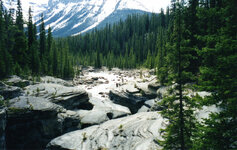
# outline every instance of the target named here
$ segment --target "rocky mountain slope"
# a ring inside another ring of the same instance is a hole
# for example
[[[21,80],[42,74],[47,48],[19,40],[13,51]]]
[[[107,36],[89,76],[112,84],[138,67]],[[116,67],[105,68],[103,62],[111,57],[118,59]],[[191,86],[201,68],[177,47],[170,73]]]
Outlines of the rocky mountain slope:
[[[25,18],[27,18],[28,9],[30,5],[33,9],[34,19],[36,21],[40,19],[40,14],[43,13],[46,27],[51,27],[53,32],[53,36],[62,36],[77,35],[88,31],[98,26],[103,27],[107,23],[112,23],[125,18],[129,14],[135,13],[154,12],[156,13],[160,11],[160,8],[166,8],[169,2],[164,3],[162,0],[150,0],[146,1],[140,0],[45,0],[39,1],[29,0],[22,0],[22,5]],[[16,1],[8,0],[3,0],[5,7],[9,9],[12,8],[16,8]],[[39,26],[39,21],[37,23]]]

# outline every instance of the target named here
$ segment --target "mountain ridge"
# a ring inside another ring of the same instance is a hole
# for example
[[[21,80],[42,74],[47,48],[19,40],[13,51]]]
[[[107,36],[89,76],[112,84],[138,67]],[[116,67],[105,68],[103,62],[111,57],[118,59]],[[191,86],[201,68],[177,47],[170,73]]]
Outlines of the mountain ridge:
[[[27,6],[31,6],[33,10],[34,20],[36,20],[36,23],[39,27],[40,21],[40,16],[42,12],[44,15],[44,20],[47,29],[50,26],[52,29],[53,35],[57,37],[66,36],[77,35],[91,30],[99,25],[102,26],[101,23],[114,23],[111,21],[103,21],[108,19],[115,20],[110,17],[117,13],[114,13],[118,11],[120,15],[124,16],[122,12],[127,15],[129,14],[127,10],[131,10],[130,13],[136,13],[137,11],[142,12],[147,12],[152,13],[150,12],[158,13],[162,6],[155,7],[152,3],[156,0],[150,0],[146,2],[139,0],[44,0],[40,2],[36,2],[32,0],[22,0],[22,5],[24,16],[24,18],[27,18],[27,14],[28,10]],[[11,0],[3,0],[5,6],[8,8],[14,7],[16,10],[16,1],[10,5]],[[119,18],[119,16],[115,16],[113,17]]]

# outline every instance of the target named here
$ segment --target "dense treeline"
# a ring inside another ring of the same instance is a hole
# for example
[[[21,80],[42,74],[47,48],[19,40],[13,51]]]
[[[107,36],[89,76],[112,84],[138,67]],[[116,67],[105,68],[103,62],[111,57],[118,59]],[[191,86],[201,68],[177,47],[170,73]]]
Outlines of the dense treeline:
[[[237,0],[197,0],[181,1],[172,0],[170,16],[170,22],[166,36],[169,36],[163,47],[158,50],[158,64],[157,72],[158,78],[161,83],[170,85],[174,83],[177,83],[170,92],[171,96],[164,98],[161,104],[166,107],[162,114],[169,119],[170,123],[167,128],[163,131],[163,136],[164,140],[159,143],[166,149],[182,149],[180,150],[192,149],[197,150],[201,149],[210,150],[214,149],[223,150],[236,149],[237,147],[237,99],[237,77],[236,73],[237,61],[237,56],[236,52],[237,48],[237,16],[236,12]],[[196,120],[195,114],[195,110],[205,105],[214,105],[218,108],[219,112],[213,113],[201,123]],[[198,96],[191,98],[186,96],[187,84],[191,82],[195,84],[199,90],[211,91],[211,95],[203,99]]]
[[[165,16],[163,9],[160,14],[156,14],[132,15],[128,16],[126,20],[122,21],[122,20],[112,25],[107,24],[105,28],[98,30],[96,29],[89,33],[73,37],[70,37],[66,39],[68,42],[70,51],[77,55],[77,63],[84,65],[91,65],[96,67],[100,67],[102,65],[108,66],[109,68],[113,67],[128,68],[135,68],[141,66],[145,64],[145,67],[151,68],[155,67],[155,57],[157,56],[158,48],[156,42],[159,38],[157,31],[158,28],[167,28],[169,19],[169,8]]]
[[[62,41],[57,42],[53,39],[50,27],[49,26],[48,33],[46,33],[43,17],[42,15],[41,20],[39,35],[39,40],[37,34],[37,29],[35,24],[33,24],[31,10],[29,7],[29,18],[26,24],[23,18],[21,4],[20,0],[18,0],[16,13],[12,10],[7,11],[3,9],[2,0],[0,3],[0,78],[3,78],[13,74],[21,75],[31,75],[35,76],[44,75],[51,75],[63,78],[70,78],[74,76],[73,69],[72,58],[69,53],[69,49],[68,44]],[[28,25],[26,29],[24,25]]]

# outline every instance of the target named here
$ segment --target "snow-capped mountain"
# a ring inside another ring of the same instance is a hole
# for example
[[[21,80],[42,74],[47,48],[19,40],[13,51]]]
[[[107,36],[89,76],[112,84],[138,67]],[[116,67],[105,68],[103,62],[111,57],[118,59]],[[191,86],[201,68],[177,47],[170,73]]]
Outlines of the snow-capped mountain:
[[[168,5],[170,0],[109,0],[37,0],[21,0],[25,19],[27,18],[29,5],[32,8],[34,16],[34,20],[39,20],[41,12],[43,13],[46,27],[51,26],[54,36],[61,36],[76,35],[90,30],[102,24],[102,23],[111,22],[119,20],[120,16],[124,17],[128,14],[133,13],[150,12],[154,12],[156,13],[160,11],[160,8],[166,8]],[[15,6],[17,0],[3,0],[5,7],[10,8]]]

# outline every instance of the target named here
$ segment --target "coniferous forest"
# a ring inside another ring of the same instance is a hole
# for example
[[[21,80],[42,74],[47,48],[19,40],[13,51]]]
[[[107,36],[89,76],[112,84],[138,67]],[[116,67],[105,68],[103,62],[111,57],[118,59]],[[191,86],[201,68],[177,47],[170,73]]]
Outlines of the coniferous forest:
[[[89,32],[76,36],[53,39],[51,28],[45,29],[43,15],[41,18],[41,23],[38,32],[36,26],[32,20],[31,9],[29,9],[29,18],[27,21],[23,20],[22,10],[20,0],[18,0],[18,7],[14,18],[14,14],[10,11],[4,10],[1,3],[0,12],[0,78],[4,78],[10,75],[16,74],[21,76],[34,75],[32,76],[50,75],[63,78],[72,78],[74,75],[74,66],[80,65],[97,67],[106,66],[109,68],[118,67],[123,69],[127,69],[143,67],[151,69],[155,69],[158,81],[163,85],[176,85],[169,97],[164,98],[160,104],[167,108],[162,111],[162,115],[169,120],[170,124],[162,131],[164,140],[156,142],[166,149],[178,149],[185,150],[189,149],[200,150],[224,150],[237,148],[237,12],[236,8],[237,4],[237,0],[171,0],[171,6],[157,14],[129,15],[126,20],[121,20],[114,24],[107,24],[103,29],[95,29]],[[211,114],[209,118],[204,120],[202,124],[195,119],[195,109],[204,105],[212,105],[215,104],[219,107],[220,112]],[[191,83],[195,89],[213,93],[204,99],[198,96],[192,98],[185,96],[185,89]]]
[[[74,76],[73,69],[73,64],[69,50],[68,44],[61,41],[57,42],[53,39],[50,26],[47,30],[47,34],[44,24],[43,14],[41,17],[41,21],[40,26],[38,32],[37,29],[36,24],[33,23],[31,14],[32,12],[30,7],[29,9],[28,20],[23,20],[23,16],[21,4],[21,0],[17,0],[17,8],[16,12],[9,10],[4,10],[3,7],[2,0],[0,3],[0,67],[0,79],[14,74],[21,76],[27,76],[31,75],[35,76],[46,75],[50,75],[59,77],[64,78],[70,78]],[[27,26],[25,29],[25,25]],[[36,34],[39,33],[39,35]]]

